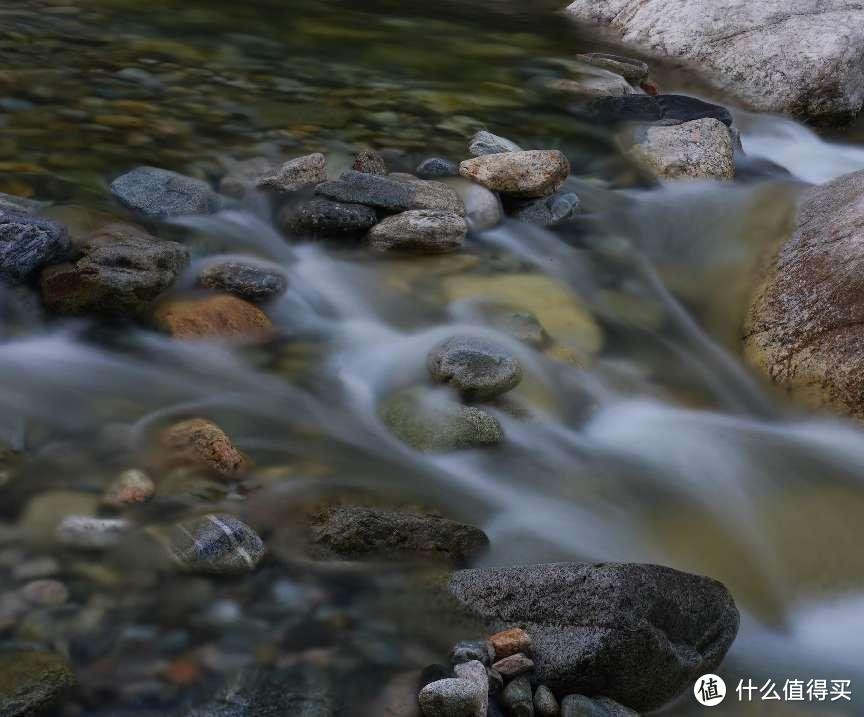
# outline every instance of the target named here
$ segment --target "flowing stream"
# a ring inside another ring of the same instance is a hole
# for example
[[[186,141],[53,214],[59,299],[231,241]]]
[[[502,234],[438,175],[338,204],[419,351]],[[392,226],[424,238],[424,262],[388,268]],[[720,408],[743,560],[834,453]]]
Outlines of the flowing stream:
[[[269,2],[254,12],[224,5],[156,3],[164,12],[146,15],[133,3],[69,2],[40,17],[11,6],[2,12],[72,55],[77,44],[87,57],[76,64],[39,69],[81,86],[130,62],[110,38],[87,44],[66,21],[88,28],[88,13],[102,14],[110,31],[140,45],[150,39],[153,71],[184,106],[157,112],[152,122],[187,124],[165,143],[128,145],[146,126],[119,133],[94,129],[112,93],[66,109],[89,113],[76,137],[46,139],[21,131],[66,103],[63,83],[42,100],[8,80],[9,95],[30,97],[2,120],[15,139],[17,169],[5,158],[0,189],[30,188],[61,220],[110,209],[103,186],[113,173],[139,162],[205,169],[264,147],[287,155],[318,147],[338,164],[365,142],[399,150],[395,160],[409,167],[429,152],[461,158],[464,127],[478,122],[529,147],[556,146],[569,153],[574,170],[568,184],[588,209],[583,222],[551,232],[511,221],[472,235],[463,253],[440,257],[381,259],[355,246],[286,242],[263,203],[178,221],[158,231],[188,243],[195,257],[184,282],[217,257],[251,254],[285,269],[290,290],[267,309],[281,337],[265,347],[202,346],[171,341],[146,329],[45,320],[18,292],[0,294],[0,438],[26,455],[27,473],[4,487],[3,531],[12,533],[33,497],[52,491],[92,493],[145,446],[149,429],[173,416],[212,415],[255,461],[254,487],[208,498],[251,517],[277,555],[291,555],[293,510],[323,494],[352,491],[413,501],[483,528],[492,543],[485,565],[573,560],[655,562],[718,578],[730,588],[742,613],[742,628],[721,672],[733,689],[739,679],[847,679],[864,690],[861,632],[864,605],[864,443],[859,425],[789,405],[744,366],[739,355],[740,324],[759,259],[787,232],[801,190],[864,167],[864,147],[825,140],[792,120],[736,113],[745,152],[788,169],[789,177],[741,184],[693,183],[652,186],[622,178],[623,164],[605,135],[568,117],[567,108],[537,93],[519,94],[572,49],[603,46],[547,9],[445,6],[435,21],[416,3],[358,3],[350,12],[330,2],[303,2],[290,22]],[[113,679],[147,683],[130,668],[135,649],[97,649],[92,634],[129,635],[145,624],[157,646],[182,633],[185,649],[214,644],[213,676],[248,657],[269,629],[267,618],[250,619],[242,590],[186,577],[155,584],[126,554],[73,578],[73,601],[95,611],[104,592],[103,628],[87,632],[88,648],[73,652],[92,714],[162,715],[167,707],[149,693],[108,689]],[[378,405],[396,390],[426,381],[425,355],[439,341],[460,331],[496,339],[519,357],[527,377],[512,395],[530,417],[494,408],[507,436],[501,449],[425,455],[392,437],[379,418]],[[408,606],[408,627],[378,610],[327,575],[317,589],[293,572],[276,583],[300,600],[321,589],[317,610],[352,610],[353,620],[381,626],[378,652],[357,663],[357,685],[344,686],[359,714],[374,714],[362,674],[385,675],[441,658],[455,630],[428,637],[422,605]],[[535,313],[559,349],[555,353],[521,343],[485,320],[483,298],[511,302]],[[199,589],[209,605],[233,604],[242,616],[189,629],[186,620],[209,612],[189,596]],[[770,714],[854,714],[829,703],[815,707],[776,706]],[[297,110],[250,130],[242,115],[274,113],[282,101]],[[717,714],[767,714],[762,706],[727,701]],[[394,659],[378,653],[419,644],[429,654]],[[36,536],[9,551],[50,554]],[[348,638],[336,631],[308,643],[323,650]],[[668,714],[702,714],[688,695]],[[280,49],[300,61],[267,71]],[[6,626],[18,640],[35,639],[40,630]],[[303,111],[328,101],[336,119]],[[115,610],[116,591],[127,591],[131,608]],[[219,89],[198,100],[195,79]],[[172,706],[192,699],[181,687],[167,700]],[[3,53],[32,36],[3,37]],[[162,107],[162,95],[127,100]],[[204,101],[218,117],[191,116]],[[167,518],[140,510],[142,525]],[[157,584],[162,605],[148,608]],[[244,106],[229,105],[235,86]],[[677,89],[675,76],[663,78],[664,88]],[[429,120],[426,102],[443,111]],[[367,48],[352,59],[346,46]]]

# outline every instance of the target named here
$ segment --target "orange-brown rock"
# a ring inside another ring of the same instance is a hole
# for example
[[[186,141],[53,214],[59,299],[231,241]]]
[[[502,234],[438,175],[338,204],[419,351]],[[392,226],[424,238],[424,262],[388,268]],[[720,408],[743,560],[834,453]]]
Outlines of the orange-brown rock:
[[[175,424],[163,430],[158,436],[156,462],[161,468],[190,467],[202,469],[216,474],[224,478],[233,478],[244,472],[247,461],[244,455],[236,449],[227,434],[215,423],[203,418],[193,418]]]
[[[230,295],[211,296],[168,300],[159,305],[154,314],[154,323],[161,329],[179,339],[225,338],[230,339],[263,339],[271,335],[273,329],[272,324],[266,314],[253,304]]]
[[[495,661],[520,653],[530,653],[531,645],[531,639],[527,632],[520,628],[514,628],[494,634],[487,639],[494,651],[495,657]]]

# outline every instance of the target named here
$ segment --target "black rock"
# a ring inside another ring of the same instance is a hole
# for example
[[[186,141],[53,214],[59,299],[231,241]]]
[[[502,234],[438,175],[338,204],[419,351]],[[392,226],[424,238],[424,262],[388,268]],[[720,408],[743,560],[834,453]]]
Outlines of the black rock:
[[[363,234],[377,223],[377,216],[374,210],[367,206],[324,199],[314,199],[295,206],[287,207],[280,213],[279,220],[280,227],[288,233],[306,237],[324,238],[331,237],[335,238]]]
[[[44,203],[37,201],[21,197],[0,192],[0,211],[9,212],[15,212],[23,214],[31,214],[36,212],[44,206]]]
[[[200,287],[225,292],[254,303],[262,303],[278,297],[286,291],[288,284],[285,274],[280,270],[251,262],[232,260],[210,265],[200,273],[197,281]]]
[[[207,703],[186,712],[184,717],[280,717],[285,714],[294,717],[331,717],[336,714],[337,707],[330,680],[314,666],[301,664],[287,669],[246,668],[227,682],[221,690]]]
[[[152,218],[160,218],[199,214],[208,214],[217,211],[219,204],[218,197],[207,183],[178,173],[154,167],[143,166],[132,170],[116,178],[110,185],[111,192],[124,206],[133,211]]]
[[[394,180],[387,177],[351,170],[341,173],[339,180],[324,182],[316,186],[315,193],[336,201],[358,204],[394,212],[405,211],[412,207],[416,188],[410,184]]]
[[[70,243],[67,229],[56,222],[31,216],[27,214],[0,209],[0,281],[14,285],[26,283],[34,279],[43,266],[63,259],[70,249]]]
[[[725,107],[683,95],[665,94],[656,96],[640,95],[629,95],[618,97],[605,97],[594,100],[586,108],[576,108],[578,114],[586,113],[605,123],[641,122],[650,123],[661,121],[671,121],[682,123],[704,118],[714,118],[731,127],[733,121],[732,115]]]
[[[489,631],[521,626],[531,635],[537,680],[551,688],[559,697],[571,694],[607,696],[641,712],[659,708],[689,688],[698,676],[716,670],[737,634],[739,614],[731,596],[721,582],[655,565],[610,563],[606,564],[561,563],[508,568],[464,570],[453,573],[449,585],[451,593],[466,612],[480,619]]]
[[[458,176],[458,165],[444,158],[430,158],[421,162],[416,169],[415,174],[422,179],[435,179]]]
[[[487,667],[491,665],[493,655],[492,650],[489,644],[486,640],[478,640],[474,641],[461,641],[452,648],[450,655],[451,664],[459,664],[475,660],[479,661]]]
[[[0,714],[4,717],[20,717],[43,714],[62,697],[74,682],[74,675],[71,667],[64,658],[57,654],[42,652],[29,651],[25,652],[7,652],[0,654]]]
[[[349,559],[372,558],[404,559],[419,556],[435,557],[455,563],[462,562],[488,548],[488,537],[478,528],[437,516],[356,506],[337,506],[316,516],[310,531],[310,541],[327,556]]]

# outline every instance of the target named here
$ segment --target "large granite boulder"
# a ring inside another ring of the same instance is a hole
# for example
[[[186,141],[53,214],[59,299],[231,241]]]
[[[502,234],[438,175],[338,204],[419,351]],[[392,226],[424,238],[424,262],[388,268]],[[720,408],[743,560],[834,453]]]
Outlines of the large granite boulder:
[[[453,573],[448,590],[465,611],[479,619],[489,631],[519,626],[531,635],[536,681],[550,687],[560,697],[571,694],[609,697],[640,712],[659,708],[689,688],[700,674],[715,671],[736,636],[740,616],[728,590],[716,580],[654,565],[562,563],[504,568],[472,569]]]
[[[745,357],[775,383],[810,406],[825,407],[864,419],[864,175],[863,171],[847,175],[808,191],[801,200],[795,232],[778,250],[771,260],[761,283],[755,293],[745,324]]]
[[[647,48],[661,54],[683,59],[706,71],[708,81],[743,104],[760,111],[783,112],[822,124],[841,124],[849,121],[860,109],[864,100],[864,5],[857,0],[641,0],[576,0],[566,9],[572,16],[583,21],[608,25],[627,43]]]

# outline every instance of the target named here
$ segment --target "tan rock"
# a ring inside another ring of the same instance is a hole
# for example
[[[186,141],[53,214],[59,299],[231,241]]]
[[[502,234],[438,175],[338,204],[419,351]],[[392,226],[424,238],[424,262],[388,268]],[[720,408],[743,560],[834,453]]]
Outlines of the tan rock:
[[[113,507],[119,507],[146,502],[155,494],[155,486],[152,480],[145,472],[135,469],[129,469],[121,473],[108,487],[101,501],[106,505]]]
[[[369,246],[380,251],[406,251],[435,254],[453,251],[461,247],[467,233],[467,225],[462,217],[452,212],[437,210],[410,210],[387,218],[372,228],[368,234]]]
[[[318,184],[327,180],[327,164],[325,156],[319,152],[289,160],[271,172],[259,177],[256,182],[257,189],[285,192],[295,191],[304,187]]]
[[[159,305],[154,314],[154,321],[157,327],[179,339],[198,339],[213,338],[242,339],[267,338],[272,332],[272,323],[263,311],[251,303],[230,295],[217,295],[213,296],[168,300]]]
[[[155,463],[162,469],[181,467],[201,468],[227,479],[235,478],[247,468],[247,461],[244,455],[236,449],[227,434],[215,423],[203,418],[193,418],[175,424],[163,430],[158,436],[155,449]]]
[[[671,126],[653,125],[634,129],[633,146],[626,152],[641,166],[662,179],[703,179],[732,180],[734,176],[734,146],[731,134],[725,124],[713,118],[706,118]]]
[[[494,634],[487,639],[494,651],[496,661],[521,652],[528,654],[531,648],[531,639],[527,632],[520,628],[514,628]]]
[[[795,232],[779,249],[769,263],[763,281],[755,293],[745,324],[744,346],[746,359],[794,397],[813,407],[823,407],[864,420],[864,200],[864,172],[856,172],[809,190],[802,199]]]
[[[557,150],[530,150],[486,155],[463,161],[460,165],[460,175],[476,182],[493,191],[516,197],[528,198],[545,196],[553,193],[561,187],[570,174],[570,165],[565,155]]]

